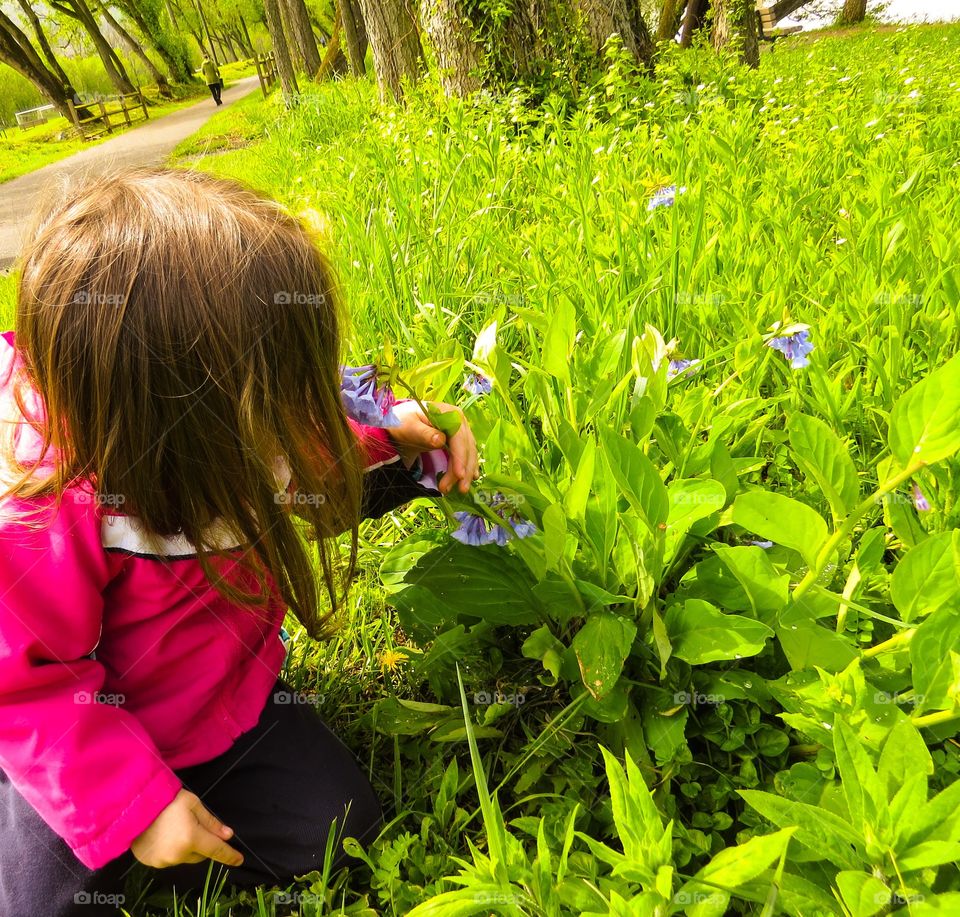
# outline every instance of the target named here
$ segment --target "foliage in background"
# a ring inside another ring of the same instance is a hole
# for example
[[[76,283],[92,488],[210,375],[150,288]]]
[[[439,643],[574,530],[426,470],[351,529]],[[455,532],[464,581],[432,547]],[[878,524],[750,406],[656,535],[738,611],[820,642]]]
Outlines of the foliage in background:
[[[538,108],[520,91],[499,102],[440,103],[429,85],[404,110],[377,107],[372,85],[343,82],[314,92],[290,115],[265,116],[266,140],[199,164],[265,188],[326,233],[355,322],[352,364],[381,359],[387,341],[401,373],[425,397],[459,400],[483,444],[484,476],[477,498],[446,507],[485,516],[506,504],[538,532],[503,545],[466,546],[453,539],[445,511],[425,502],[365,526],[364,571],[344,633],[322,648],[296,635],[290,675],[369,764],[391,822],[368,850],[346,843],[369,867],[353,874],[313,873],[292,889],[240,895],[233,913],[468,914],[918,915],[950,913],[958,907],[960,850],[958,725],[960,573],[957,556],[959,211],[955,182],[960,135],[960,26],[779,46],[756,74],[706,52],[664,58],[655,84],[631,76],[614,55],[605,78],[578,99],[550,95]],[[771,345],[807,325],[810,364],[797,369]],[[178,909],[180,914],[227,912],[228,898]],[[474,372],[492,383],[487,395],[462,390]],[[673,185],[672,205],[652,206],[656,191]]]

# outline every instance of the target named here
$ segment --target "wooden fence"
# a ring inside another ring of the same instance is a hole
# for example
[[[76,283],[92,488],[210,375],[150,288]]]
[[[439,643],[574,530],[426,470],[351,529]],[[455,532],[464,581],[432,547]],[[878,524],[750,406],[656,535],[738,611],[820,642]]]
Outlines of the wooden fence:
[[[120,95],[112,100],[75,104],[72,100],[68,100],[71,119],[77,131],[85,137],[91,139],[106,133],[111,133],[116,126],[129,126],[136,120],[148,120],[149,116],[145,98],[139,90],[131,93]],[[118,105],[114,108],[108,108],[107,105]],[[80,116],[82,110],[84,115]]]
[[[264,97],[266,97],[269,90],[277,80],[278,76],[274,52],[272,51],[264,55],[256,55],[254,59],[261,88]]]

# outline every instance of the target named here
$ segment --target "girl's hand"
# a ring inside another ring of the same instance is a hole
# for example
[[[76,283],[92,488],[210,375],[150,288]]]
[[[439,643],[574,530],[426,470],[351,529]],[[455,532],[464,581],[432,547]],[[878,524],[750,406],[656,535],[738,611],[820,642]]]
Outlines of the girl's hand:
[[[182,788],[174,799],[145,831],[134,840],[131,850],[137,860],[150,867],[163,868],[184,863],[196,863],[208,859],[233,867],[242,865],[243,855],[225,842],[234,835],[232,829],[226,826],[208,811],[196,795]]]
[[[460,492],[467,493],[472,481],[479,477],[479,466],[476,442],[468,423],[458,407],[443,402],[430,402],[430,406],[441,412],[458,411],[461,417],[460,428],[450,437],[449,444],[445,434],[431,425],[416,401],[411,400],[393,405],[393,411],[401,420],[401,425],[387,428],[388,432],[405,464],[410,468],[419,453],[445,447],[449,457],[448,469],[441,478],[438,487],[442,494],[449,494],[459,481]]]

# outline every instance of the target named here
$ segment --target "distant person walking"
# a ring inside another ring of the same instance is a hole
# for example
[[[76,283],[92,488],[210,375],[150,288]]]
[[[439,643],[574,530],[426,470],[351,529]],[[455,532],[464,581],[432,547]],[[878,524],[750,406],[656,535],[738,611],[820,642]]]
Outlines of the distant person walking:
[[[222,86],[220,74],[217,66],[208,56],[204,56],[201,67],[202,74],[212,94],[214,100],[218,106],[222,104],[221,97],[221,92]]]

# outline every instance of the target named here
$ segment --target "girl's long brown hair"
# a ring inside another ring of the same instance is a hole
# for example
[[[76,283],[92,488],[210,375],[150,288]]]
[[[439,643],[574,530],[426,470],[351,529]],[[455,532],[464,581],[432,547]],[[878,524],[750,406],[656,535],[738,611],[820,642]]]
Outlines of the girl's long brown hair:
[[[338,607],[339,552],[331,537],[347,530],[352,534],[345,582],[355,570],[363,465],[341,403],[339,368],[345,321],[331,269],[311,231],[275,202],[241,183],[198,172],[159,168],[127,169],[65,191],[36,220],[23,253],[16,312],[16,344],[25,361],[25,380],[41,395],[48,420],[39,425],[44,447],[59,453],[52,472],[40,476],[37,465],[17,462],[9,447],[4,451],[16,477],[2,496],[57,495],[76,479],[91,480],[102,500],[115,502],[147,532],[162,536],[182,534],[196,546],[205,574],[221,593],[248,607],[263,606],[271,578],[292,611],[313,636],[327,636],[330,617]],[[239,536],[241,567],[255,576],[256,589],[242,589],[219,569],[217,558],[238,559],[210,535],[213,522]],[[275,460],[285,458],[300,496],[294,506],[278,486]],[[321,615],[317,564],[304,537],[317,543],[320,569],[332,610]],[[292,507],[307,525],[293,521]]]

